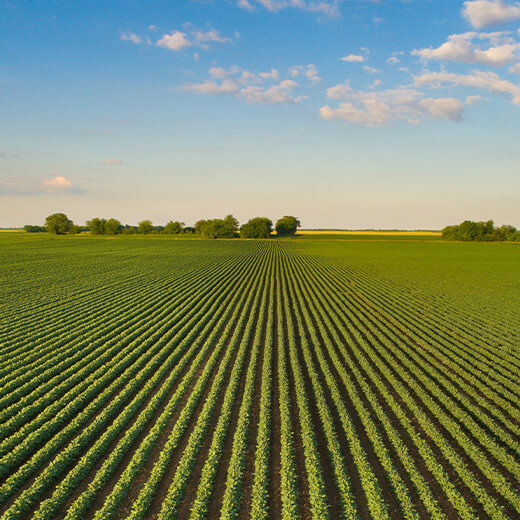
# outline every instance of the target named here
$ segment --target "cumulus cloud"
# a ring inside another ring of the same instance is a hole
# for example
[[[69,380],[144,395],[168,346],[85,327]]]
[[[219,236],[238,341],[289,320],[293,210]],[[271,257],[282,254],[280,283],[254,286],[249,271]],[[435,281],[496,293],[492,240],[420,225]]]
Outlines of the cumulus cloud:
[[[440,119],[444,118],[453,121],[462,121],[462,112],[463,104],[460,100],[453,98],[426,98],[419,101],[419,106],[427,111],[432,117]]]
[[[239,72],[240,72],[240,68],[235,66],[228,69],[226,69],[222,67],[213,67],[209,69],[209,73],[212,78],[215,79],[223,79],[231,76]]]
[[[305,70],[304,69],[304,74],[307,79],[312,83],[315,84],[321,81],[321,79],[318,74],[318,72],[314,64],[309,64]]]
[[[186,33],[176,30],[168,34],[164,34],[156,43],[157,46],[169,49],[169,50],[178,51],[182,50],[183,48],[190,47],[192,44],[188,38]]]
[[[195,46],[205,50],[209,48],[209,43],[228,43],[233,42],[231,38],[220,34],[218,30],[210,27],[208,30],[201,30],[188,23],[183,24],[184,31],[177,30],[164,34],[156,43],[157,46],[169,49],[175,51],[179,51],[188,47]],[[238,32],[236,34],[238,39]]]
[[[54,177],[39,179],[25,179],[17,177],[15,178],[0,178],[0,195],[38,195],[54,193],[59,193],[80,194],[86,191],[73,183],[72,180],[62,176],[56,176]]]
[[[232,39],[228,37],[222,36],[217,30],[212,28],[211,30],[205,31],[194,30],[192,33],[194,40],[196,44],[211,42],[222,43],[228,43],[232,41]]]
[[[362,67],[365,71],[366,72],[370,74],[379,74],[382,72],[381,70],[371,66],[366,65]]]
[[[449,36],[447,41],[437,48],[417,49],[412,51],[412,55],[416,55],[427,60],[443,60],[471,64],[478,64],[499,67],[507,65],[512,63],[519,59],[520,51],[520,43],[515,41],[505,33],[486,33],[469,32],[461,34],[456,34]],[[484,50],[475,40],[480,41],[485,41],[490,45]]]
[[[124,163],[120,160],[115,158],[107,158],[100,162],[100,165],[110,166],[111,165],[120,165]]]
[[[264,104],[294,104],[299,103],[306,97],[296,91],[299,86],[297,82],[291,79],[280,80],[278,70],[274,69],[262,72],[253,72],[234,66],[229,68],[213,67],[208,70],[211,78],[200,83],[191,84],[180,87],[184,90],[207,95],[233,95],[248,102]],[[317,81],[317,72],[314,66],[308,66],[298,68],[298,73],[307,77],[312,84]]]
[[[143,42],[142,38],[131,32],[126,32],[120,31],[120,39],[124,41],[129,41],[135,44],[142,44]]]
[[[351,54],[340,58],[342,61],[350,63],[360,63],[365,61],[365,57],[361,55]]]
[[[509,22],[515,20],[520,19],[520,2],[507,3],[502,0],[470,0],[465,2],[462,11],[463,16],[469,21],[471,25],[477,29],[481,29],[485,27]]]
[[[191,91],[201,94],[215,95],[224,94],[232,94],[236,93],[239,89],[239,87],[235,80],[229,79],[224,79],[220,84],[214,81],[207,80],[202,83],[186,85],[181,89]]]
[[[279,74],[278,70],[272,68],[270,72],[260,72],[259,75],[262,79],[268,80],[272,80],[277,81],[279,78]]]
[[[299,84],[293,80],[283,80],[278,84],[267,87],[259,86],[249,86],[244,88],[240,91],[239,96],[249,102],[264,104],[296,104],[301,102],[306,97],[302,96],[294,96],[293,91]]]
[[[336,109],[327,105],[320,108],[320,116],[325,120],[338,119],[371,127],[376,126],[383,126],[399,120],[405,121],[416,125],[425,114],[435,118],[441,118],[453,121],[462,121],[462,115],[463,103],[455,98],[423,98],[421,92],[412,88],[402,88],[377,91],[362,91],[354,90],[348,82],[327,89],[327,95],[330,99],[340,101]]]
[[[71,189],[73,185],[71,180],[62,176],[58,176],[51,178],[47,178],[42,181],[42,185],[50,191],[66,191]]]
[[[261,78],[256,74],[252,72],[244,70],[238,79],[238,81],[243,85],[254,84],[259,84],[263,83],[263,79]]]
[[[257,7],[263,7],[268,10],[274,12],[287,8],[298,8],[304,10],[321,14],[330,17],[335,17],[340,16],[339,4],[339,0],[236,0],[236,4],[241,8],[252,11]]]
[[[316,68],[314,64],[308,64],[307,66],[293,65],[289,70],[289,72],[293,78],[303,74],[312,84],[318,84],[321,80],[321,76],[320,78]]]
[[[386,61],[387,64],[390,64],[395,65],[400,63],[400,61],[397,57],[393,56],[390,56]]]
[[[498,95],[509,97],[513,104],[520,105],[520,86],[503,79],[495,73],[488,71],[474,71],[470,74],[460,74],[441,71],[443,72],[427,72],[413,78],[415,86],[430,86],[434,88],[439,88],[445,85],[474,87],[479,89],[486,90]]]

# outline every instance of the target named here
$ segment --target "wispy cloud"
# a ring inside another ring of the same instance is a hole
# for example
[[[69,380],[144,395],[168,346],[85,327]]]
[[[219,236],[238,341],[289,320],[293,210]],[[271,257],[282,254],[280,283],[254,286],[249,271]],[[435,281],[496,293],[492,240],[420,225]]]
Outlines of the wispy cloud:
[[[135,44],[143,44],[144,42],[142,38],[131,32],[126,32],[120,31],[120,39],[124,41],[129,41]]]
[[[31,178],[25,179],[18,177],[14,178],[12,177],[0,178],[0,195],[39,195],[56,193],[69,194],[80,194],[85,193],[85,190],[73,183],[71,179],[61,176],[39,179]]]
[[[288,8],[297,8],[329,17],[336,17],[340,16],[339,4],[341,0],[235,0],[238,7],[251,11],[253,11],[258,7],[262,7],[272,12],[276,12]]]
[[[105,158],[104,160],[99,163],[99,164],[104,166],[121,165],[123,164],[123,161],[120,160],[115,158]]]
[[[414,84],[417,86],[430,86],[434,88],[440,88],[446,85],[472,87],[488,91],[501,96],[509,97],[513,104],[520,105],[520,86],[502,78],[495,73],[488,71],[480,71],[476,70],[469,74],[460,74],[447,72],[443,71],[439,72],[427,72],[414,77]]]
[[[363,70],[369,74],[379,74],[382,72],[381,70],[371,66],[365,65],[363,66]]]

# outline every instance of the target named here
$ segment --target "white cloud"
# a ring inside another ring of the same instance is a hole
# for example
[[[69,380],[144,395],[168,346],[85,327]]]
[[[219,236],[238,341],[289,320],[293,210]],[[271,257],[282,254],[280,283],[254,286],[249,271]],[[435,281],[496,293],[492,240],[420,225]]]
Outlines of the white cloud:
[[[480,104],[484,98],[482,96],[478,95],[475,95],[471,96],[467,96],[464,102],[464,104],[470,106],[474,106]]]
[[[40,179],[25,179],[17,177],[15,178],[0,178],[0,195],[38,195],[52,193],[64,193],[77,194],[84,193],[83,189],[73,183],[72,180],[62,176],[55,176],[55,177]]]
[[[239,67],[234,66],[227,69],[219,67],[213,67],[208,71],[213,79],[196,84],[185,85],[182,89],[200,94],[213,95],[224,94],[233,95],[248,102],[264,104],[293,104],[301,102],[306,96],[293,92],[300,86],[296,81],[289,79],[279,81],[279,73],[275,68],[270,71],[258,73],[244,70]],[[317,71],[311,67],[300,67],[300,72],[309,78],[311,82],[316,82]]]
[[[157,41],[156,45],[160,47],[166,48],[175,51],[179,51],[183,49],[192,45],[188,38],[186,33],[179,31],[173,31],[169,34],[164,34],[161,39]]]
[[[390,56],[386,61],[387,64],[393,64],[391,65],[399,64],[400,62],[400,61],[397,57],[393,56]]]
[[[506,23],[520,18],[520,2],[514,2],[509,4],[501,0],[471,0],[465,2],[462,11],[463,16],[477,29],[498,24]]]
[[[427,110],[432,117],[440,119],[444,118],[453,121],[462,121],[462,112],[463,104],[460,100],[453,98],[426,98],[419,101],[419,106]]]
[[[227,69],[220,67],[213,67],[209,69],[209,73],[212,78],[217,79],[223,79],[231,76],[240,72],[240,68],[235,66],[228,69]]]
[[[259,75],[262,79],[268,80],[272,80],[277,81],[279,78],[279,74],[278,70],[272,68],[270,72],[260,72]]]
[[[100,162],[101,165],[120,165],[124,163],[120,160],[115,158],[107,158]]]
[[[120,31],[120,39],[124,41],[130,41],[134,43],[135,44],[141,44],[144,42],[143,41],[140,37],[133,33]]]
[[[370,74],[379,74],[382,72],[381,70],[371,66],[366,65],[362,67],[365,71],[366,72]]]
[[[50,191],[64,191],[72,189],[73,184],[71,180],[62,176],[57,176],[52,178],[47,178],[42,181],[42,185]]]
[[[407,121],[412,124],[416,124],[424,115],[456,121],[462,120],[462,113],[463,103],[455,98],[422,98],[422,93],[416,89],[408,88],[391,89],[379,91],[355,91],[348,82],[327,89],[327,96],[331,99],[340,101],[336,109],[326,105],[320,109],[320,116],[325,120],[339,119],[368,126],[383,126],[395,121]]]
[[[243,71],[239,79],[238,80],[242,85],[255,84],[259,84],[263,83],[263,79],[262,79],[254,73],[253,73],[249,71]]]
[[[497,95],[510,96],[513,104],[520,105],[520,86],[501,78],[496,74],[492,72],[474,71],[472,74],[460,74],[444,72],[428,72],[418,76],[414,77],[414,84],[417,86],[424,86],[429,85],[435,88],[440,88],[445,84],[457,86],[458,85],[477,88],[489,91]]]
[[[316,84],[321,81],[317,70],[314,64],[309,64],[306,66],[294,65],[289,69],[289,73],[290,73],[292,77],[296,77],[301,74],[305,76],[312,84]]]
[[[318,72],[314,64],[309,64],[304,72],[304,74],[311,83],[315,84],[321,81],[321,79],[318,74]]]
[[[270,11],[275,12],[287,8],[298,8],[300,9],[318,13],[330,17],[335,17],[340,16],[339,5],[339,0],[236,0],[237,5],[241,8],[251,11],[255,9],[255,6],[261,6]]]
[[[520,74],[520,62],[513,65],[509,68],[509,72],[513,73],[514,74]]]
[[[340,58],[343,61],[351,63],[360,63],[365,61],[365,60],[364,56],[360,55],[351,54]]]
[[[168,34],[164,34],[156,43],[157,46],[167,48],[171,50],[178,51],[191,46],[196,46],[202,49],[207,50],[209,47],[208,43],[227,43],[232,42],[231,38],[221,35],[218,30],[211,28],[206,31],[199,30],[189,23],[184,23],[183,27],[186,32],[175,30]]]
[[[196,30],[192,32],[194,39],[196,44],[211,42],[224,43],[228,43],[232,41],[231,38],[222,36],[216,29],[211,28],[211,29],[205,32]]]
[[[239,96],[249,102],[264,104],[295,104],[301,102],[304,98],[304,96],[294,96],[292,91],[298,86],[298,83],[292,80],[282,80],[279,84],[268,87],[252,86],[245,87],[240,91]]]
[[[484,33],[469,32],[461,34],[456,34],[449,36],[447,41],[437,48],[413,50],[411,54],[419,56],[424,59],[429,60],[443,60],[471,64],[479,64],[491,66],[503,66],[512,63],[518,59],[520,52],[520,43],[516,42],[504,33]],[[487,49],[483,49],[473,41],[476,40],[487,40],[492,44]]]
[[[212,95],[225,94],[233,94],[239,91],[239,87],[235,81],[231,79],[225,79],[219,85],[217,82],[208,80],[204,82],[199,84],[195,84],[187,85],[181,88],[184,90],[192,91],[201,94],[208,94]]]

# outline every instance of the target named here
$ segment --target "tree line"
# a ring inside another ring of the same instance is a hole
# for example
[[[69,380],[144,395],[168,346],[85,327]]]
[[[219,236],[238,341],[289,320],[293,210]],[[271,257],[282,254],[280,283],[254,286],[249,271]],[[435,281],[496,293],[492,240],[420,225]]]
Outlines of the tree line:
[[[58,235],[73,234],[88,232],[93,235],[144,234],[169,234],[173,235],[186,234],[196,234],[208,239],[225,238],[269,238],[273,231],[273,223],[268,217],[254,217],[241,226],[236,218],[231,214],[222,219],[217,218],[197,221],[193,227],[185,226],[184,222],[176,221],[170,221],[164,225],[155,226],[151,220],[146,219],[139,222],[137,226],[124,225],[118,220],[114,218],[105,219],[96,217],[87,221],[85,226],[78,226],[63,213],[55,213],[46,217],[45,226],[33,225],[24,225],[24,230],[31,233],[42,232],[47,232]],[[278,235],[287,236],[294,235],[301,225],[299,219],[293,216],[284,216],[276,221],[275,228]]]
[[[466,241],[516,241],[520,242],[520,232],[514,226],[508,225],[503,225],[499,227],[495,227],[493,220],[478,222],[466,220],[460,224],[448,226],[442,230],[442,237],[447,240]]]

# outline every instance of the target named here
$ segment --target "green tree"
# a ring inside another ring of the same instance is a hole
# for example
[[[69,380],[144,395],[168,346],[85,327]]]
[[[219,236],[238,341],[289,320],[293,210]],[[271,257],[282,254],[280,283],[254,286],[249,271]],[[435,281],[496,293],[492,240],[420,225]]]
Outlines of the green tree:
[[[74,225],[72,221],[63,213],[54,213],[56,214],[49,215],[46,219],[45,226],[48,232],[60,235],[70,233]]]
[[[243,238],[269,238],[271,234],[272,230],[272,221],[265,217],[256,217],[251,219],[245,224],[240,228],[240,236]]]
[[[120,234],[122,231],[123,226],[122,225],[120,221],[114,218],[111,218],[106,221],[105,226],[105,233],[111,235]]]
[[[496,229],[492,220],[477,222],[467,220],[458,225],[453,225],[445,227],[442,231],[443,238],[447,240],[470,241],[516,241],[519,234],[515,227],[508,225],[504,225]]]
[[[239,222],[233,215],[229,214],[224,219],[225,224],[235,235],[238,231],[239,229]]]
[[[222,219],[199,220],[195,225],[195,231],[200,234],[205,238],[209,239],[222,238],[233,238],[237,236],[238,230],[238,220],[231,215],[229,215]]]
[[[94,218],[86,222],[91,234],[96,235],[98,235],[105,234],[106,230],[106,220],[103,218]]]
[[[169,221],[164,227],[162,231],[163,233],[168,234],[178,234],[182,233],[184,228],[184,224],[183,222],[173,221]]]
[[[195,229],[195,233],[200,234],[202,234],[202,231],[207,221],[208,220],[202,219],[196,222],[194,227]]]
[[[32,233],[45,232],[47,231],[45,227],[44,226],[32,225],[25,225],[23,229],[27,232]]]
[[[152,232],[154,228],[153,227],[153,223],[149,220],[145,220],[138,222],[137,233],[142,234],[148,234]]]
[[[298,218],[293,216],[285,216],[277,221],[275,226],[277,235],[294,235],[299,227],[301,226],[300,222]]]

